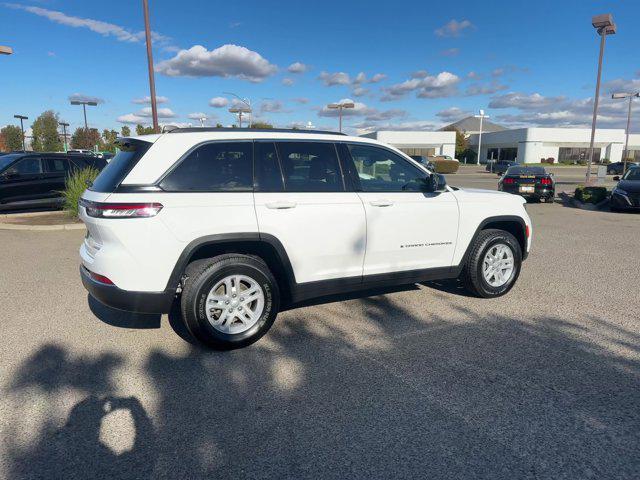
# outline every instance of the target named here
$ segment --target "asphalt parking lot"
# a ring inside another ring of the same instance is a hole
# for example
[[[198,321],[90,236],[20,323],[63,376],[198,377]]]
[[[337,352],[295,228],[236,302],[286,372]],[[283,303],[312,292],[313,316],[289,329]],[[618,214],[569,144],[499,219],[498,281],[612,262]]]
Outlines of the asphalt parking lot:
[[[108,309],[88,299],[79,281],[77,251],[84,232],[29,232],[0,230],[0,288],[3,347],[0,352],[0,476],[9,479],[46,478],[500,478],[640,478],[640,298],[639,215],[577,210],[557,203],[528,206],[534,225],[534,248],[512,293],[493,301],[468,297],[455,282],[433,283],[377,292],[366,298],[345,298],[281,313],[272,330],[258,343],[246,349],[224,353],[207,351],[184,341],[174,316],[136,316]],[[497,177],[466,170],[448,179],[457,186],[495,187]]]

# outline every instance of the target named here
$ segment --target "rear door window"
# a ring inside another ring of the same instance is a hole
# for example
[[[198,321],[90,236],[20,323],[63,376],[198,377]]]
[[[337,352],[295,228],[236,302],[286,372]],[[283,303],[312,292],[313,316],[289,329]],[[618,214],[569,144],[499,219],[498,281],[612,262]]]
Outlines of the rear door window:
[[[114,191],[126,177],[140,159],[153,144],[143,141],[138,141],[126,140],[117,145],[120,150],[101,172],[88,189],[97,192],[109,193]]]
[[[332,143],[310,142],[276,142],[282,169],[286,191],[293,192],[344,192],[344,184],[336,152],[336,146]]]
[[[185,157],[161,182],[160,186],[164,191],[185,192],[232,192],[253,191],[253,163],[252,142],[213,142],[199,146]]]
[[[282,175],[274,143],[272,142],[256,142],[254,147],[255,163],[255,190],[258,192],[282,192],[284,188]]]
[[[45,170],[47,173],[62,174],[66,174],[71,168],[70,164],[68,160],[63,158],[46,158],[45,161]]]
[[[42,174],[42,166],[41,159],[37,157],[28,157],[19,161],[10,168],[14,169],[20,175],[27,175]]]

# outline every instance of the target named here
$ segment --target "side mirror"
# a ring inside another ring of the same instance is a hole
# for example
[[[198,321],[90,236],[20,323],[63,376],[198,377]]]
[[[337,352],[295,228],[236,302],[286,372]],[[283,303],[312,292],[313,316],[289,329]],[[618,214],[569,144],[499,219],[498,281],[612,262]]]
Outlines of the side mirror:
[[[446,191],[446,186],[447,184],[444,175],[436,173],[432,173],[429,177],[425,178],[425,190],[430,193]]]
[[[4,172],[3,176],[7,179],[11,178],[15,178],[19,176],[19,172],[14,168],[9,168]]]
[[[620,176],[614,176],[613,179],[615,181],[620,181]]]

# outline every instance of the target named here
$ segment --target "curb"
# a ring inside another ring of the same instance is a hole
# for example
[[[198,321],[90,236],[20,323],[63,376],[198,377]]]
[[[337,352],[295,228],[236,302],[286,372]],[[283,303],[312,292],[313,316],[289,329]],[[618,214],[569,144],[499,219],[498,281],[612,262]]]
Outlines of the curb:
[[[45,216],[54,216],[63,215],[63,212],[53,211],[47,211],[43,212],[33,212],[13,214],[0,214],[0,230],[42,231],[53,231],[76,230],[82,230],[86,228],[83,223],[72,223],[53,225],[30,225],[7,223],[2,222],[4,219],[13,218],[34,218]]]

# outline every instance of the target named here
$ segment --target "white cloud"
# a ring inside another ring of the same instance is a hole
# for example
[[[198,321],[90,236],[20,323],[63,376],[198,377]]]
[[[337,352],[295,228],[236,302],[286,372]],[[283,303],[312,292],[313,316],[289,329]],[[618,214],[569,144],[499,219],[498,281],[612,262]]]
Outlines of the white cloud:
[[[116,118],[119,123],[130,124],[143,124],[149,121],[148,120],[148,119],[138,115],[131,113],[123,115],[122,115]]]
[[[125,28],[118,25],[93,19],[71,16],[59,11],[49,10],[44,8],[33,6],[28,6],[11,3],[5,3],[4,6],[15,9],[18,9],[46,18],[52,22],[76,28],[85,28],[104,36],[113,37],[119,41],[135,43],[139,43],[145,41],[145,35],[144,31],[133,32]],[[152,41],[166,44],[171,38],[152,31]]]
[[[175,57],[158,63],[155,68],[156,71],[167,76],[206,77],[216,76],[225,78],[233,77],[257,83],[276,73],[277,67],[272,64],[258,53],[238,45],[227,44],[211,51],[200,45],[196,45],[186,50],[179,51]]]
[[[170,108],[157,108],[157,114],[158,118],[173,118],[177,116]],[[143,107],[137,115],[145,117],[152,117],[152,107]]]
[[[373,75],[374,76],[370,79],[370,83],[377,83],[383,80],[387,77],[387,75],[382,73],[377,73]]]
[[[363,103],[359,102],[355,102],[351,99],[343,99],[335,103],[345,103],[354,102],[354,108],[342,110],[342,117],[364,117],[364,120],[370,122],[376,122],[382,120],[388,120],[394,118],[401,118],[406,116],[407,112],[400,109],[380,110],[370,107]],[[335,118],[339,116],[339,109],[330,109],[326,106],[318,111],[318,116],[322,117]]]
[[[369,89],[359,86],[355,86],[352,91],[352,95],[356,97],[360,97],[365,95],[369,93]]]
[[[435,34],[440,37],[456,37],[460,35],[465,29],[473,28],[473,24],[468,20],[463,20],[459,22],[455,19],[451,19],[448,23],[434,31]]]
[[[506,90],[508,87],[494,80],[489,83],[482,84],[478,83],[471,84],[466,88],[465,92],[465,96],[484,95],[490,95],[502,91]]]
[[[224,97],[214,97],[209,100],[209,106],[216,108],[222,108],[226,107],[229,103],[228,99]]]
[[[410,74],[410,78],[415,79],[421,79],[426,77],[429,75],[427,71],[425,70],[417,70],[419,71],[415,71]]]
[[[310,100],[308,98],[304,97],[297,97],[299,98],[294,98],[293,101],[299,104],[305,104],[309,103]]]
[[[507,108],[530,109],[538,109],[549,106],[557,105],[565,100],[565,97],[560,96],[556,97],[545,97],[538,93],[527,94],[516,92],[511,92],[503,95],[493,97],[489,104],[489,108]]]
[[[79,93],[74,93],[68,97],[69,101],[91,102],[95,102],[99,104],[101,104],[105,102],[105,100],[101,98],[93,96],[91,96]]]
[[[276,100],[266,100],[261,103],[260,108],[260,113],[285,113],[289,111],[284,108],[284,104],[280,101]]]
[[[308,65],[305,64],[300,62],[295,62],[293,63],[287,67],[287,70],[291,73],[296,74],[300,74],[305,73],[308,69]]]
[[[418,98],[442,98],[452,96],[458,93],[457,86],[460,80],[458,76],[449,72],[444,71],[434,76],[430,75],[423,76],[421,72],[414,72],[411,79],[405,81],[391,86],[385,89],[385,95],[380,99],[383,101],[390,101],[398,99],[411,92],[416,90]]]
[[[293,86],[295,82],[292,78],[291,78],[286,77],[282,79],[281,83],[285,86]]]
[[[640,91],[640,79],[627,79],[620,78],[605,82],[603,85],[603,90],[610,94],[613,93],[635,93]],[[637,74],[640,74],[638,71]]]
[[[349,85],[351,82],[350,76],[346,73],[342,72],[331,73],[322,71],[318,78],[323,82],[325,86],[345,85]]]
[[[472,112],[465,110],[463,110],[457,107],[452,107],[438,112],[437,111],[436,116],[438,117],[443,121],[449,123],[454,122],[469,116],[472,115]]]
[[[365,73],[363,72],[359,72],[357,76],[354,78],[352,83],[355,85],[357,85],[368,82],[367,81],[367,78]]]
[[[443,50],[439,53],[444,56],[456,56],[459,54],[460,50],[459,48],[451,48]]]
[[[132,100],[132,103],[137,104],[150,104],[151,102],[151,97],[147,95],[148,96],[145,96],[140,98],[136,98]],[[169,101],[168,97],[164,96],[160,96],[156,95],[156,102],[157,104],[168,103]]]
[[[353,124],[351,127],[356,129],[356,133],[359,135],[378,130],[411,131],[411,130],[428,131],[433,131],[439,129],[440,125],[428,120],[414,120],[416,121],[397,122],[373,123],[365,121]]]

